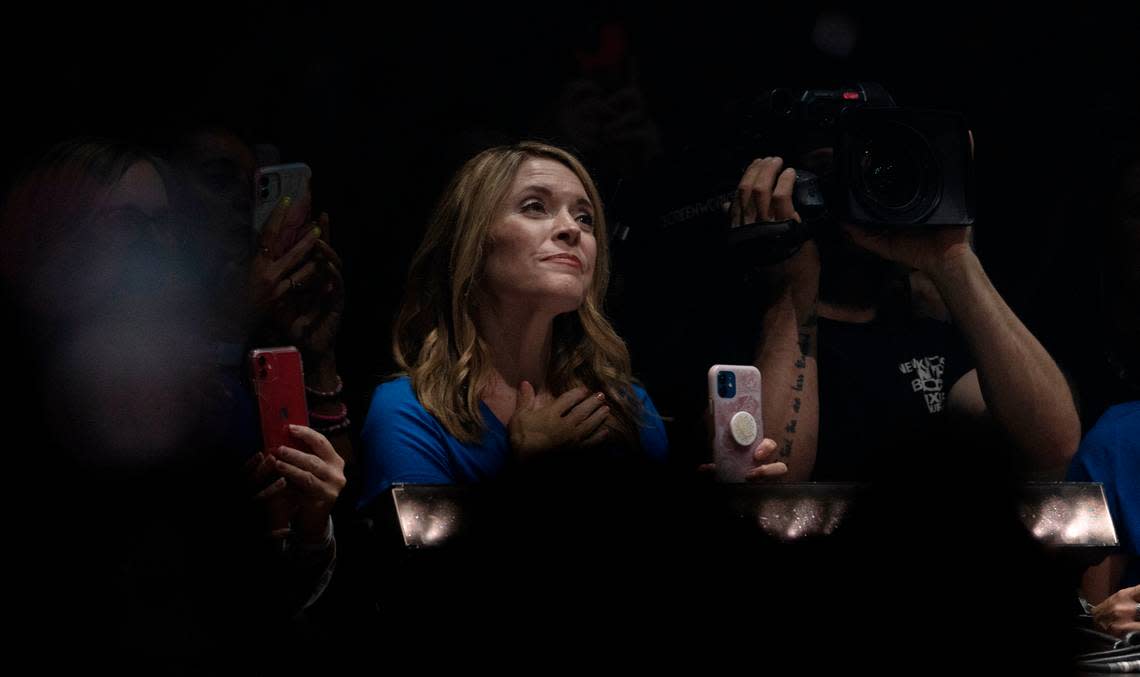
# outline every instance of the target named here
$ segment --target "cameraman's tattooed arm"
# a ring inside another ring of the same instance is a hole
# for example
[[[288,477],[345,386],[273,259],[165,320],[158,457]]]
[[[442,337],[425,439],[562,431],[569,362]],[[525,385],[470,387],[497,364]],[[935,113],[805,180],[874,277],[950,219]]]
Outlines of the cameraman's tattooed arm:
[[[762,375],[764,435],[777,441],[777,460],[785,462],[789,469],[786,479],[790,481],[806,481],[810,476],[815,458],[818,422],[818,408],[816,354],[816,317],[813,303],[797,308],[791,291],[781,294],[765,313],[761,339],[755,363]],[[800,322],[801,312],[807,316]]]
[[[784,462],[788,469],[784,480],[805,481],[810,475],[814,464],[818,423],[815,314],[818,294],[820,265],[816,244],[808,239],[786,260],[765,267],[761,275],[764,295],[761,337],[754,363],[761,373],[764,435],[776,441],[778,451],[775,460]],[[743,223],[755,221],[801,220],[793,204],[794,169],[785,168],[782,158],[770,157],[753,160],[741,179],[737,198],[731,206],[732,219]]]

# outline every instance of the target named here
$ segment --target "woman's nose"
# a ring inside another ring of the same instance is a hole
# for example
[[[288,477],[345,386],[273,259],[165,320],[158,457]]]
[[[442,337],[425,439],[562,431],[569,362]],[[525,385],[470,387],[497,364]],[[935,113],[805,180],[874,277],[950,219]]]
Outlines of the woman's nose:
[[[570,244],[577,244],[581,234],[581,230],[579,222],[567,211],[563,211],[558,214],[555,235],[555,239],[567,241]]]

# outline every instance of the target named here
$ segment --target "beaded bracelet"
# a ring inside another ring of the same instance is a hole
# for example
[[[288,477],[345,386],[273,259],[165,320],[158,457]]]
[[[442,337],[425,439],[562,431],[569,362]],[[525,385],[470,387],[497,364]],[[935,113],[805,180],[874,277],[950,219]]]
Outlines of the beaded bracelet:
[[[347,418],[348,412],[347,406],[341,401],[338,405],[338,410],[336,414],[326,414],[314,412],[310,412],[309,416],[312,421],[331,423],[337,423]]]
[[[333,391],[320,391],[305,384],[305,391],[316,398],[323,399],[333,399],[339,397],[343,390],[343,381],[338,373],[336,376],[336,384]]]
[[[331,433],[339,432],[346,429],[351,425],[351,421],[346,416],[341,422],[327,427],[321,427],[313,426],[314,430],[322,434],[327,435]]]

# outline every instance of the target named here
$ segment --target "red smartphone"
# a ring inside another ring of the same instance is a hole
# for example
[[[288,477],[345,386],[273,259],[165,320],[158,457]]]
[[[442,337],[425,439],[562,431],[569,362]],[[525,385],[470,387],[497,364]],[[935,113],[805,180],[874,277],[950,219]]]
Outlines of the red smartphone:
[[[752,457],[763,439],[763,427],[761,415],[761,374],[755,367],[744,365],[713,365],[708,372],[709,405],[713,429],[712,447],[717,479],[723,482],[745,482],[747,471],[756,466]]]
[[[308,165],[301,163],[293,163],[261,167],[256,170],[254,178],[254,206],[253,223],[255,231],[259,233],[263,230],[272,212],[283,197],[288,196],[291,200],[280,236],[280,240],[274,245],[276,257],[283,254],[304,237],[309,222],[312,202],[311,183],[312,172]]]
[[[288,428],[289,424],[308,426],[308,416],[301,356],[295,347],[280,347],[278,348],[256,349],[250,352],[251,379],[257,401],[263,441],[263,450],[267,453],[280,446],[292,444]]]

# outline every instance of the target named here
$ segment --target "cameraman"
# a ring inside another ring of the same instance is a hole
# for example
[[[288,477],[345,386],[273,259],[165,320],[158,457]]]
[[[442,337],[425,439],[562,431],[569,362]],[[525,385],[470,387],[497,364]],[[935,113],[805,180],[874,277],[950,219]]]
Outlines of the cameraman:
[[[925,457],[931,444],[948,439],[945,434],[990,427],[990,421],[1019,449],[1021,471],[1058,477],[1079,444],[1080,424],[1068,384],[1054,361],[1000,297],[971,247],[969,227],[946,227],[919,233],[873,234],[846,224],[832,224],[790,258],[767,269],[772,297],[765,311],[755,363],[763,375],[764,429],[776,440],[790,480],[864,480],[898,469],[896,460],[907,464],[935,462],[935,468],[966,469],[961,457],[940,459]],[[732,209],[734,223],[801,219],[791,201],[796,172],[776,156],[754,160],[742,177]],[[933,316],[943,307],[949,323],[913,313],[909,286],[921,291],[927,281]],[[819,149],[800,158],[800,167],[820,172],[831,165],[831,149]],[[904,301],[891,301],[891,293],[908,274],[915,282],[903,286]]]

